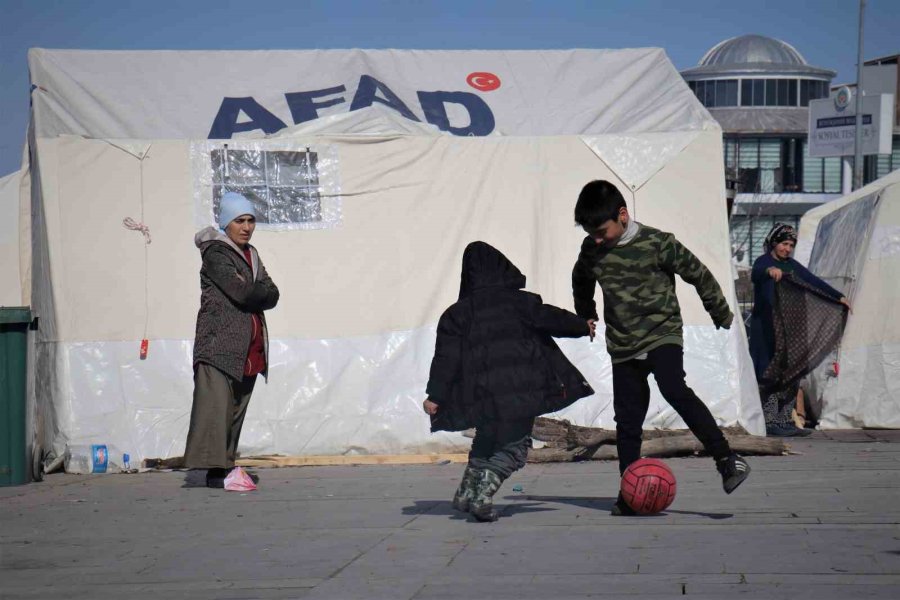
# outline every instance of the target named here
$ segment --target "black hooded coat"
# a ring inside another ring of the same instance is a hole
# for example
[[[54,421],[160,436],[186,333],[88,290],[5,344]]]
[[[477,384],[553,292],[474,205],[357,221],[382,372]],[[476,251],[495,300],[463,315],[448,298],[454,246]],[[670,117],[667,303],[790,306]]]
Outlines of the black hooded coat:
[[[590,334],[587,322],[571,312],[542,303],[540,296],[520,290],[525,286],[525,276],[500,252],[485,242],[473,242],[466,247],[463,257],[459,300],[444,312],[438,324],[436,346],[427,389],[430,399],[439,405],[437,414],[432,417],[432,431],[459,431],[491,421],[510,421],[534,417],[559,410],[594,392],[582,375],[568,360],[551,337],[580,337]]]

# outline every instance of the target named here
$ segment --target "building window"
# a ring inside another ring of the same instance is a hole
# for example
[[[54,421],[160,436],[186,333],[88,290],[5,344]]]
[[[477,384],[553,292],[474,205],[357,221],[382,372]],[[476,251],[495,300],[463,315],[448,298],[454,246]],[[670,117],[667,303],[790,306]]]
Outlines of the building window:
[[[781,170],[781,140],[777,139],[759,139],[759,182],[758,191],[761,193],[774,193],[782,191]]]
[[[755,193],[759,191],[759,140],[755,138],[738,139],[737,157],[739,192],[746,193]]]
[[[782,191],[781,163],[781,143],[780,139],[756,138],[738,138],[736,146],[736,153],[737,175],[739,183],[739,193],[776,193]]]
[[[864,157],[864,183],[869,183],[890,173],[895,170],[900,169],[900,136],[894,136],[892,146],[892,154],[872,155]]]
[[[839,157],[829,157],[823,159],[823,188],[825,193],[840,193],[842,190],[842,159]]]
[[[703,104],[708,107],[715,107],[715,95],[716,89],[714,81],[707,81],[705,87],[705,95],[702,101]]]
[[[775,81],[776,85],[776,94],[777,92],[776,104],[779,106],[788,106],[788,85],[789,81],[784,79],[779,79]]]
[[[802,188],[805,193],[840,193],[842,189],[842,162],[840,157],[816,158],[808,156],[808,145],[805,139],[803,145],[803,165]]]
[[[774,79],[766,79],[765,82],[765,106],[773,106],[777,105],[777,84],[778,80]]]
[[[741,82],[741,97],[740,106],[753,106],[753,80],[749,79],[742,79]]]
[[[765,80],[761,79],[753,80],[753,106],[765,106]]]
[[[689,87],[704,106],[711,107],[738,106],[738,80],[734,79],[729,80],[720,80],[696,81],[688,82]]]
[[[830,82],[824,81],[818,81],[818,92],[814,99],[828,98],[830,94]]]
[[[738,80],[717,80],[714,98],[714,103],[707,106],[808,106],[810,100],[827,97],[829,93],[829,83],[824,81],[768,78],[770,79],[741,79],[738,86]],[[693,84],[691,87],[702,101],[709,99],[709,93],[696,89]],[[710,81],[705,84],[709,86],[714,83]],[[738,87],[740,91],[739,100],[737,96]]]
[[[734,79],[730,80],[716,80],[716,106],[737,106],[737,80]]]
[[[751,194],[758,193],[764,194],[790,192],[798,193],[803,191],[804,163],[804,155],[805,141],[801,138],[752,138],[726,137],[723,141],[726,177],[736,178],[738,182],[738,192]],[[819,173],[816,177],[821,182],[823,174]]]
[[[784,223],[797,228],[802,215],[765,215],[759,214],[763,209],[750,208],[749,211],[754,214],[735,215],[731,217],[729,226],[732,248],[732,255],[736,264],[751,267],[757,258],[764,253],[763,241],[775,223]]]
[[[724,153],[726,172],[731,172],[736,173],[737,165],[737,157],[738,143],[736,139],[732,138],[726,138],[724,141]]]
[[[805,79],[800,81],[800,106],[807,107],[809,103],[810,95],[810,81]]]
[[[830,85],[828,81],[806,80],[800,80],[800,106],[809,106],[809,101],[828,97],[830,92]]]

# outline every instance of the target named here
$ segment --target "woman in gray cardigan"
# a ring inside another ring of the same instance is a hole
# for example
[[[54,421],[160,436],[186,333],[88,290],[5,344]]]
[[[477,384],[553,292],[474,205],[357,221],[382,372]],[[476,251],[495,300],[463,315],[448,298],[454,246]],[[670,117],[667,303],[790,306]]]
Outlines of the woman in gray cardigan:
[[[206,482],[208,487],[224,487],[224,477],[233,467],[244,417],[258,374],[268,375],[268,334],[263,311],[273,308],[279,300],[279,291],[268,275],[256,249],[248,243],[255,229],[255,211],[251,202],[236,192],[226,192],[220,204],[219,229],[208,227],[195,234],[195,243],[202,253],[201,282],[201,305],[198,313],[194,349],[194,387],[193,404],[183,466],[193,469],[207,469]]]

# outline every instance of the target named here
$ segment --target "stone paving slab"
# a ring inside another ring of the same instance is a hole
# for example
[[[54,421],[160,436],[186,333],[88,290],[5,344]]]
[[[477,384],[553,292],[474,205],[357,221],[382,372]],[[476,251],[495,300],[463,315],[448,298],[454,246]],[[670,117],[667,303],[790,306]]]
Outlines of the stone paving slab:
[[[701,598],[899,598],[900,591],[900,431],[821,432],[789,443],[796,454],[780,457],[750,457],[753,475],[733,496],[724,494],[710,458],[668,459],[679,483],[675,502],[663,515],[615,519],[608,514],[618,485],[616,464],[605,462],[530,465],[505,484],[495,500],[503,515],[496,524],[478,524],[453,511],[448,502],[462,472],[463,465],[313,467],[260,470],[260,490],[246,494],[195,487],[196,474],[177,472],[93,476],[51,475],[42,483],[0,489],[0,599],[29,599],[180,598],[267,599],[315,598],[364,599],[661,597],[690,596]]]

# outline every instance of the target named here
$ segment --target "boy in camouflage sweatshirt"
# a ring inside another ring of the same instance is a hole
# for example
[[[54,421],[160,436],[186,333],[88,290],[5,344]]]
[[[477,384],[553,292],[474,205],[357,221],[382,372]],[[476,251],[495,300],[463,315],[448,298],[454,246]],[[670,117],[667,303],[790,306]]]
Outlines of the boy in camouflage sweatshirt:
[[[575,312],[584,319],[598,319],[594,297],[595,286],[599,284],[603,292],[607,347],[612,363],[614,402],[620,474],[640,456],[642,427],[649,405],[650,391],[647,377],[652,373],[665,400],[673,407],[715,460],[726,493],[732,493],[749,474],[750,468],[744,459],[733,452],[707,407],[686,384],[683,363],[682,319],[675,289],[675,274],[695,287],[716,327],[729,328],[734,318],[720,287],[708,269],[671,234],[641,224],[630,218],[623,195],[610,182],[598,180],[588,183],[581,191],[575,209],[575,220],[587,233],[572,274]],[[635,514],[619,494],[612,515]]]

